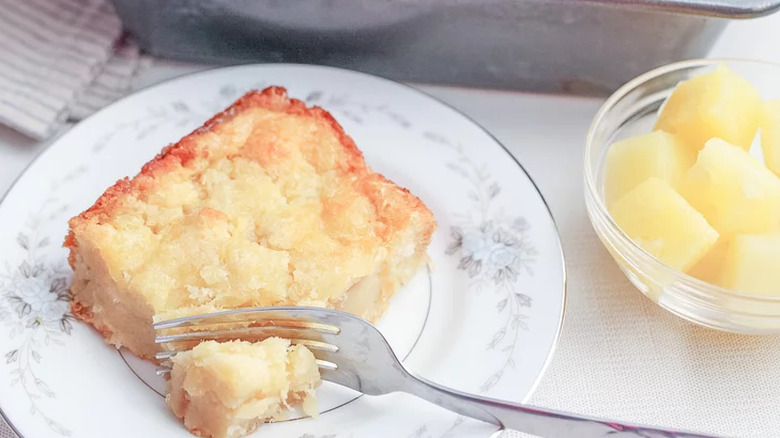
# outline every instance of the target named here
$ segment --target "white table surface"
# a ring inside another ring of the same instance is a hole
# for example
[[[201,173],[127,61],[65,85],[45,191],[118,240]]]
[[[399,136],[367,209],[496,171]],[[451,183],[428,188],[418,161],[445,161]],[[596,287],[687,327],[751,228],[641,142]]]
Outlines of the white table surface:
[[[631,421],[696,429],[706,432],[742,437],[780,438],[780,337],[751,337],[725,334],[694,326],[664,312],[636,291],[622,275],[598,241],[588,221],[583,202],[582,165],[584,137],[592,117],[601,103],[600,99],[567,97],[429,86],[419,87],[474,118],[505,144],[531,174],[550,205],[562,236],[567,262],[569,284],[565,326],[554,358],[532,399],[533,404]],[[780,14],[764,18],[731,23],[710,54],[714,57],[753,58],[780,62]],[[48,144],[35,142],[0,125],[0,193],[4,193],[23,169]],[[137,81],[137,88],[205,67],[157,60]]]

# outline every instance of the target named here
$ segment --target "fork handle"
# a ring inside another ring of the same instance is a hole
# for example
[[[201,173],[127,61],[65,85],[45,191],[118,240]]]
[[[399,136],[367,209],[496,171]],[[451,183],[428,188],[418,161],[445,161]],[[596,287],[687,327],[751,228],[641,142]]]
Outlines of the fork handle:
[[[713,436],[620,423],[584,416],[544,409],[476,396],[451,389],[410,374],[403,390],[456,413],[493,424],[546,438],[626,438],[630,437],[655,438],[723,438]]]

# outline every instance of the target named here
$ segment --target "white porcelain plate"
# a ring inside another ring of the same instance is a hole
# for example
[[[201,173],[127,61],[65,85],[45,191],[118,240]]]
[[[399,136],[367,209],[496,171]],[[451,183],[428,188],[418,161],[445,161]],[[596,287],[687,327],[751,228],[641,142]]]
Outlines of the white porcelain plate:
[[[331,68],[296,65],[251,65],[214,70],[183,77],[140,91],[102,110],[63,135],[27,169],[0,204],[0,409],[20,436],[125,437],[166,438],[191,436],[168,411],[159,392],[164,386],[148,364],[105,344],[96,332],[69,315],[68,288],[71,276],[62,244],[69,218],[90,206],[105,188],[121,177],[133,175],[164,146],[182,137],[250,89],[274,85],[286,86],[290,95],[331,111],[363,151],[370,166],[419,196],[432,209],[439,226],[429,250],[433,262],[399,293],[379,325],[410,369],[429,379],[465,391],[521,402],[527,399],[541,375],[554,348],[562,320],[565,291],[565,269],[556,228],[544,200],[526,172],[490,134],[458,112],[413,88],[369,75]],[[327,383],[320,390],[321,415],[316,419],[294,419],[261,427],[256,435],[270,438],[371,437],[488,437],[497,427],[465,419],[404,394],[370,398]]]

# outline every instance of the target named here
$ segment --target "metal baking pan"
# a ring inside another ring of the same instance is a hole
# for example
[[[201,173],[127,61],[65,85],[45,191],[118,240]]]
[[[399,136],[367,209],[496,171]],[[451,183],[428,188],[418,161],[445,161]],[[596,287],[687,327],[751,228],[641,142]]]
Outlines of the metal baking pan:
[[[329,65],[373,73],[399,80],[493,88],[599,95],[609,93],[634,76],[665,63],[705,56],[730,19],[748,18],[771,13],[780,7],[780,0],[311,0],[112,0],[127,29],[137,38],[144,50],[153,55],[183,60],[223,63],[267,62],[293,62]]]

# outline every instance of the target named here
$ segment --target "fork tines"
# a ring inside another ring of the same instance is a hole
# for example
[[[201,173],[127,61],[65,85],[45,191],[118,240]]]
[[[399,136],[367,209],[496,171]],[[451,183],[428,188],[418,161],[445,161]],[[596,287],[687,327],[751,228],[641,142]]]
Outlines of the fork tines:
[[[162,362],[163,368],[158,370],[158,374],[164,374],[170,371],[170,358],[180,352],[189,350],[200,342],[208,340],[226,341],[231,340],[242,340],[258,342],[271,337],[278,337],[289,339],[292,343],[303,345],[314,351],[333,353],[338,352],[338,347],[323,340],[324,335],[337,335],[340,330],[337,326],[313,320],[324,310],[319,308],[293,307],[276,307],[272,308],[246,308],[180,318],[154,323],[156,335],[155,342],[163,345],[164,350],[156,354],[156,359]],[[331,362],[317,359],[318,366],[325,369],[335,369],[336,365]]]

